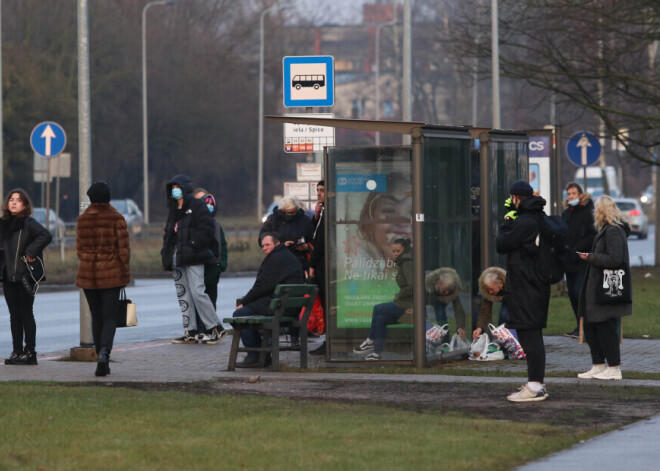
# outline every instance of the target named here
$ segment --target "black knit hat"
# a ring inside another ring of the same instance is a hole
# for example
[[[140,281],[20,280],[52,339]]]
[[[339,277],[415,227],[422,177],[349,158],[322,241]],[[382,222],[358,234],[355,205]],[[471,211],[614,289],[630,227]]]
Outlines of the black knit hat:
[[[110,189],[108,185],[104,182],[94,182],[87,191],[87,194],[90,199],[90,203],[109,203],[110,199]]]
[[[522,180],[518,180],[513,183],[510,188],[509,192],[511,195],[522,196],[533,196],[533,189],[528,182]]]

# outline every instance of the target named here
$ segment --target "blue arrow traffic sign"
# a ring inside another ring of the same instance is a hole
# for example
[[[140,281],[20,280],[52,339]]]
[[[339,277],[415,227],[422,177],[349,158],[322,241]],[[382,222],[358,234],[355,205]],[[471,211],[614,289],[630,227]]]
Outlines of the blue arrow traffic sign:
[[[574,134],[569,140],[566,147],[567,156],[572,163],[578,166],[587,166],[592,165],[598,161],[601,155],[601,145],[598,139],[591,133],[581,131]]]
[[[52,122],[42,122],[35,127],[32,132],[30,138],[30,143],[34,152],[42,157],[51,158],[58,156],[64,149],[66,145],[66,135],[63,129],[59,124]]]

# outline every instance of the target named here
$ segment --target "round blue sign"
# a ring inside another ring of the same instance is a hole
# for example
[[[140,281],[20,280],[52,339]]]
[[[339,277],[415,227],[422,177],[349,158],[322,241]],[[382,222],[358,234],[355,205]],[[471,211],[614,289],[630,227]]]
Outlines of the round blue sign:
[[[58,156],[64,149],[66,145],[66,135],[63,129],[59,124],[52,122],[44,122],[37,125],[33,130],[30,137],[30,143],[34,152],[42,157],[51,158]]]
[[[578,166],[588,166],[592,165],[598,161],[601,155],[601,145],[598,139],[591,133],[582,131],[573,135],[569,140],[566,147],[567,156],[572,163]]]

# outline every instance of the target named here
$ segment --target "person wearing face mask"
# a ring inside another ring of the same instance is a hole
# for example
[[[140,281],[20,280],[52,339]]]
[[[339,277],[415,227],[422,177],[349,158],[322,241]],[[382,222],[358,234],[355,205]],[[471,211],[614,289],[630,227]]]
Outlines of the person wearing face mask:
[[[193,197],[193,187],[190,178],[185,175],[177,175],[165,184],[169,212],[164,231],[163,246],[161,253],[163,268],[167,271],[172,271],[185,331],[183,336],[172,340],[173,343],[204,343],[220,337],[217,328],[219,320],[212,302],[205,290],[204,277],[204,264],[213,260],[215,256],[212,249],[215,233],[215,221],[204,202]],[[203,325],[197,326],[195,311],[199,313]]]
[[[259,237],[260,242],[264,233],[272,233],[276,234],[282,243],[296,256],[306,274],[308,274],[308,260],[309,246],[306,242],[306,237],[309,237],[312,229],[312,220],[300,207],[298,199],[293,196],[286,196],[279,201],[278,206],[274,208],[273,213],[269,215],[260,230]]]
[[[594,222],[594,204],[590,195],[583,192],[582,187],[576,182],[569,182],[566,187],[567,197],[564,203],[566,208],[561,216],[568,226],[566,242],[568,249],[563,260],[566,274],[566,282],[571,305],[576,321],[576,326],[574,330],[563,335],[573,338],[579,338],[579,326],[578,301],[580,290],[582,286],[587,268],[587,263],[578,256],[576,252],[587,252],[591,250],[596,233]]]
[[[204,265],[204,277],[205,291],[209,296],[217,313],[218,284],[222,272],[226,271],[227,267],[227,245],[224,232],[220,223],[216,218],[216,202],[214,196],[203,188],[197,188],[194,192],[194,197],[203,201],[214,219],[215,225],[215,236],[212,242],[212,248],[215,258]],[[220,322],[217,326],[218,337],[214,340],[212,329],[206,332],[208,340],[202,343],[213,344],[218,343],[227,333]],[[197,325],[201,325],[202,322],[197,312]]]
[[[546,355],[542,332],[547,323],[551,284],[540,279],[535,268],[538,263],[537,256],[539,248],[537,241],[540,231],[540,224],[546,202],[544,198],[533,195],[533,190],[527,181],[519,180],[512,184],[509,191],[517,216],[514,220],[506,221],[501,225],[496,238],[496,249],[499,254],[506,254],[506,275],[504,300],[508,309],[506,325],[508,329],[516,329],[519,341],[526,355],[528,374],[528,382],[517,391],[506,397],[510,402],[535,402],[547,399],[548,394],[544,384],[545,364]]]

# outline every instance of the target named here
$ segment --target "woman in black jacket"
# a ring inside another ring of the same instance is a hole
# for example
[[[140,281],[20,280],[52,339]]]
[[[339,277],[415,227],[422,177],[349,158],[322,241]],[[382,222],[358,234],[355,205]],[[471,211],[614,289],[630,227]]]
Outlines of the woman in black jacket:
[[[34,293],[25,286],[23,278],[30,275],[27,266],[27,262],[35,262],[42,263],[42,250],[53,240],[50,232],[30,216],[32,212],[32,204],[26,192],[21,189],[14,189],[9,192],[2,206],[2,215],[0,219],[1,257],[3,289],[6,302],[9,310],[13,347],[13,352],[5,361],[5,365],[37,365],[37,360],[35,348],[36,336],[36,325],[33,312]]]
[[[574,330],[565,334],[566,337],[578,338],[579,333],[578,328],[578,296],[584,280],[587,264],[577,256],[577,252],[586,252],[591,249],[596,233],[594,222],[594,206],[592,198],[588,193],[584,193],[581,186],[576,182],[571,182],[566,185],[567,197],[563,204],[567,207],[562,214],[562,218],[566,222],[568,229],[566,245],[569,249],[564,256],[564,268],[568,293],[573,311],[576,319],[576,326]]]
[[[627,301],[615,303],[597,303],[596,290],[602,290],[605,281],[612,283],[611,279],[604,280],[605,268],[617,272],[622,271],[624,275],[630,277],[630,268],[627,238],[630,232],[628,225],[624,222],[622,213],[610,197],[604,194],[596,200],[594,216],[596,227],[599,231],[596,236],[590,253],[579,252],[580,258],[588,263],[584,284],[579,295],[579,315],[584,318],[584,333],[591,352],[592,368],[588,371],[577,376],[583,379],[618,380],[622,379],[620,353],[620,335],[616,326],[620,318],[632,314],[632,292],[625,293],[626,286],[632,288],[628,280],[622,281],[620,273],[616,282],[618,294],[623,294]]]

